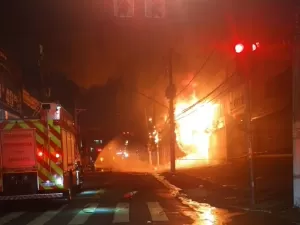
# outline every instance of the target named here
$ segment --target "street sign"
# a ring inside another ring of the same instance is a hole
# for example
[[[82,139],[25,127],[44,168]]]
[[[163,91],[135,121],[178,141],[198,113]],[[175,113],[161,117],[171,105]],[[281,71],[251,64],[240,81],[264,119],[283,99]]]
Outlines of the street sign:
[[[145,17],[150,18],[164,18],[166,13],[166,7],[165,0],[145,0]]]
[[[122,18],[130,18],[134,16],[134,0],[113,0],[114,6],[114,16]]]

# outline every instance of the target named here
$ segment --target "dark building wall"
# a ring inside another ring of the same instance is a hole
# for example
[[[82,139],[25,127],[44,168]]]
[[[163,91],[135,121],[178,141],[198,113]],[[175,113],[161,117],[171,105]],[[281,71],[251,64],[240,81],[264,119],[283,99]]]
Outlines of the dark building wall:
[[[260,107],[263,107],[265,104],[265,111],[270,113],[265,116],[258,118],[253,121],[254,146],[254,151],[262,151],[270,153],[292,153],[292,68],[290,67],[284,71],[276,76],[270,79],[265,83],[264,92],[264,96],[261,97],[262,101]],[[263,102],[268,102],[272,104],[269,104]]]
[[[252,119],[253,151],[259,153],[269,153],[274,154],[283,153],[292,154],[292,71],[290,67],[275,76],[271,77],[264,82],[259,82],[253,83],[252,90],[253,93],[252,98]],[[247,154],[247,150],[246,133],[244,120],[245,116],[244,112],[235,119],[229,113],[226,118],[226,131],[228,151],[228,159],[232,159],[242,157]]]
[[[14,62],[13,59],[9,58],[4,52],[0,50],[1,54],[0,59],[0,102],[1,108],[11,113],[18,115],[20,115],[21,111],[21,86],[21,73],[19,69]]]
[[[246,152],[246,135],[243,124],[242,122],[237,120],[229,115],[227,115],[226,118],[226,127],[227,147],[227,159],[230,160],[236,159],[245,156]]]
[[[290,105],[284,109],[264,117],[253,122],[253,148],[255,152],[272,153],[274,154],[281,153],[289,154],[292,153],[292,109]]]

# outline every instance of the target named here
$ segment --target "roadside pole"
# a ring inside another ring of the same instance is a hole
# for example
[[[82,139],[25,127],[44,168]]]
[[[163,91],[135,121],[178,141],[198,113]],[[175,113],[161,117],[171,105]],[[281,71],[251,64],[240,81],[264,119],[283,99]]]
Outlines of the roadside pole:
[[[149,164],[152,166],[153,165],[152,160],[152,153],[150,145],[151,147],[150,143],[150,139],[148,142],[148,148],[149,160]]]
[[[293,190],[293,206],[300,208],[300,87],[300,31],[300,4],[298,4],[296,22],[296,29],[293,46],[294,47],[293,62]]]
[[[245,49],[244,44],[240,43],[235,46],[236,56],[236,69],[237,73],[243,80],[244,87],[245,111],[245,124],[246,146],[247,157],[248,155],[250,185],[251,195],[251,204],[254,205],[255,203],[255,185],[254,168],[253,163],[252,134],[252,80],[254,65],[254,61],[255,54],[252,48],[254,46],[248,43]]]
[[[156,146],[157,160],[157,167],[161,166],[160,165],[160,152],[159,145],[157,142]]]
[[[81,112],[83,112],[87,111],[87,109],[83,109],[77,108],[76,103],[75,101],[74,108],[74,122],[76,133],[76,137],[78,150],[80,150],[81,145],[80,136],[80,127],[78,121],[78,117]]]
[[[176,94],[176,89],[173,81],[172,64],[173,49],[170,49],[169,54],[169,62],[168,69],[169,81],[169,85],[166,90],[166,96],[169,100],[169,110],[170,130],[170,172],[175,174],[176,170],[176,154],[175,156],[176,144],[175,126],[174,105],[174,101]]]
[[[246,130],[247,136],[246,134],[247,150],[248,154],[249,172],[250,179],[251,195],[251,203],[253,206],[256,202],[255,199],[255,179],[254,174],[253,157],[252,138],[252,115],[251,96],[251,89],[252,91],[251,84],[251,80],[246,80],[245,85],[245,89],[246,109]]]

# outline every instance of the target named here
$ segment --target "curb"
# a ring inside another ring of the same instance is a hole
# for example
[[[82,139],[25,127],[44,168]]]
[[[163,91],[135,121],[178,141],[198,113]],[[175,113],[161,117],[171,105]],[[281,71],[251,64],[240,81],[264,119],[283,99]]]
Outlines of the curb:
[[[179,188],[172,184],[161,175],[158,173],[152,173],[153,176],[167,188],[170,190],[172,195],[180,200],[182,200],[183,197],[184,199],[189,201],[196,202],[201,204],[203,203],[198,202],[191,199],[190,199],[188,195],[182,193],[183,189]],[[222,208],[227,209],[241,210],[247,212],[257,212],[269,214],[274,214],[276,213],[271,211],[273,210],[268,210],[257,208],[244,207],[240,206],[230,205],[219,205],[218,207]],[[202,204],[207,204],[208,203],[204,203]]]

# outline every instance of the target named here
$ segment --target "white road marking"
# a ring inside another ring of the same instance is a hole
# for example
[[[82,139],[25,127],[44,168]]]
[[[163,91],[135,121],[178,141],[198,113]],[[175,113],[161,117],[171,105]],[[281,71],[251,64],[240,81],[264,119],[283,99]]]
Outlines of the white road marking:
[[[79,212],[68,224],[69,225],[80,225],[84,224],[93,213],[94,213],[98,206],[98,203],[90,203],[86,205],[85,205],[84,209]]]
[[[38,217],[26,224],[29,225],[42,225],[48,222],[49,221],[55,216],[63,210],[67,205],[65,205],[61,207],[57,210],[50,210],[45,212]]]
[[[0,219],[0,225],[3,225],[21,216],[21,215],[25,213],[26,212],[13,212],[11,213],[10,213],[6,215],[1,218]]]
[[[169,220],[166,214],[161,206],[158,202],[148,202],[147,204],[152,220],[152,221],[157,222],[162,222],[169,221]]]
[[[129,219],[129,203],[125,202],[121,203],[118,203],[116,207],[113,219],[113,223],[123,223],[130,222]]]

